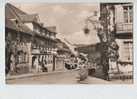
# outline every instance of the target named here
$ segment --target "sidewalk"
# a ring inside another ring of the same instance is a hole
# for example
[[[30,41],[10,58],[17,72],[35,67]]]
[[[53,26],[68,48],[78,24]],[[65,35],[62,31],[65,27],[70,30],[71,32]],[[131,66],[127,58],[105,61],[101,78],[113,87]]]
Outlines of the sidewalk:
[[[44,76],[44,75],[53,74],[67,72],[71,71],[69,70],[61,70],[63,71],[58,71],[44,72],[34,73],[30,73],[18,75],[6,76],[6,80],[10,80],[19,79],[31,77]],[[73,71],[77,71],[75,70],[70,70]]]
[[[111,84],[113,83],[99,78],[88,76],[88,78],[83,81],[78,82],[81,84]]]

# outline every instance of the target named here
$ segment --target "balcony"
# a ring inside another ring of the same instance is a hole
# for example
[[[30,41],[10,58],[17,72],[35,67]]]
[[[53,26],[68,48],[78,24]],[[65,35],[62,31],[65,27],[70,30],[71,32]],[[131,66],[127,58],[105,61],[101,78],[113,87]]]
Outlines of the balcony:
[[[120,23],[116,24],[116,32],[117,34],[126,33],[132,33],[133,31],[133,23]]]

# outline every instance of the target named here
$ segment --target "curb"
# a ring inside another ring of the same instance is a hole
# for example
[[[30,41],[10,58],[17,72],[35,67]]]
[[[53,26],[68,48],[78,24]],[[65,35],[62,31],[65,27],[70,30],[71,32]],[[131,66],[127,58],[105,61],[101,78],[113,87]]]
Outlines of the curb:
[[[6,77],[6,80],[10,80],[21,79],[29,77],[33,77],[42,76],[50,74],[63,73],[67,72],[78,71],[76,70],[66,70],[62,71],[58,71],[48,72],[44,73],[46,72],[42,73],[32,73],[24,74],[16,76],[14,76]]]

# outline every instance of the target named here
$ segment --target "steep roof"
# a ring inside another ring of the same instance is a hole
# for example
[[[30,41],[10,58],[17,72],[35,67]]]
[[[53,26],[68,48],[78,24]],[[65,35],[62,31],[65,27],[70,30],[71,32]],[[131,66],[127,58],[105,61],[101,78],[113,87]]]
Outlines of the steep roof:
[[[22,22],[38,22],[38,19],[37,21],[38,17],[38,14],[28,14],[30,15],[22,14],[24,15],[19,15]]]
[[[56,39],[58,49],[59,50],[69,51],[70,53],[70,50],[68,46],[62,41],[60,39]],[[63,45],[61,46],[62,47],[58,46],[58,43],[61,44]]]
[[[31,34],[34,32],[32,31],[24,24],[23,23],[20,16],[23,15],[27,15],[27,14],[14,6],[8,3],[5,5],[5,27],[8,28],[18,31],[25,32],[23,33]]]
[[[49,26],[44,28],[46,28],[46,29],[54,33],[56,33],[56,26]]]
[[[26,13],[12,5],[13,4],[7,3],[5,6],[5,17],[6,19],[10,19],[17,18],[18,20],[19,16],[20,15],[28,15]]]
[[[43,29],[44,28],[53,33],[56,33],[56,26],[44,27],[43,27],[43,23],[40,23],[38,14],[28,14],[24,12],[16,7],[9,3],[8,2],[5,6],[5,27],[11,29],[18,31],[20,31],[24,33],[30,34],[30,35],[34,34],[38,34],[36,33],[30,29],[27,25],[23,24],[26,22],[33,22],[42,27]]]
[[[5,23],[6,28],[9,28],[14,30],[18,30],[18,29],[15,22],[12,21],[8,19],[7,20],[6,18]]]

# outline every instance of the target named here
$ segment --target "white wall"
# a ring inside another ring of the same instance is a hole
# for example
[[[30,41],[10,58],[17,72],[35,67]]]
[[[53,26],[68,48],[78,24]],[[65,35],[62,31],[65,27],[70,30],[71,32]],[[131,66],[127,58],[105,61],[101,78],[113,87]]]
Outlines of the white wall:
[[[130,55],[132,58],[133,50],[134,49],[130,49],[129,48],[129,53],[126,53],[125,52],[125,47],[123,42],[126,41],[132,41],[132,39],[116,39],[116,41],[119,47],[119,60],[123,61],[131,61],[129,62],[133,61],[133,59],[129,60],[127,60],[127,57],[125,57],[125,54],[129,54],[130,53]]]

